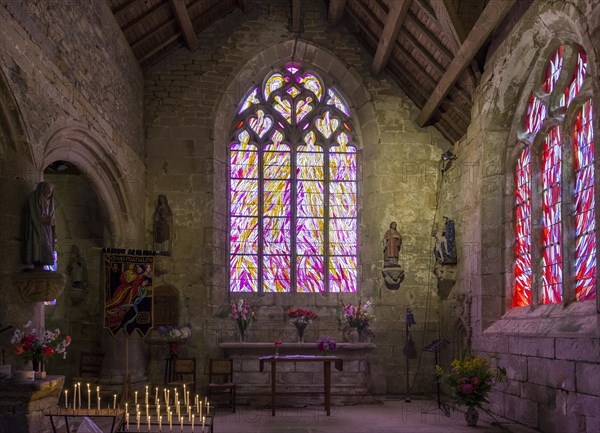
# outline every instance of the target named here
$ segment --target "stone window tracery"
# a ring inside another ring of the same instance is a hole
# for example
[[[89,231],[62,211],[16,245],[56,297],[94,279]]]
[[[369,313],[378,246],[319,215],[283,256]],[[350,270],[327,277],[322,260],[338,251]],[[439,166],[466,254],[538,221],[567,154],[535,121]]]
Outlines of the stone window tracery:
[[[292,66],[279,70],[273,70],[260,85],[249,89],[238,107],[233,136],[229,151],[229,286],[230,292],[291,292],[308,293],[331,292],[355,292],[357,288],[357,148],[354,144],[349,107],[335,88],[326,85],[317,74]]]

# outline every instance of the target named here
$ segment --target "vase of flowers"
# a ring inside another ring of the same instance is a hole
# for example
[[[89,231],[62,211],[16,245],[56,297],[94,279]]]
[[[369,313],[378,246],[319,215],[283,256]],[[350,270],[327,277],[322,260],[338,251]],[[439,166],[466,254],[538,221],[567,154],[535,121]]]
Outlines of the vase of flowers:
[[[278,340],[274,342],[275,352],[274,356],[279,356],[279,349],[283,343],[282,341]]]
[[[343,319],[345,320],[349,329],[348,333],[350,341],[354,343],[354,334],[358,334],[358,341],[367,341],[371,334],[369,327],[370,323],[374,320],[371,309],[372,309],[372,302],[369,300],[363,302],[360,298],[358,304],[354,305],[350,303],[345,303],[341,300],[341,311]]]
[[[251,322],[256,320],[255,315],[255,309],[251,306],[247,300],[243,298],[236,299],[232,299],[230,303],[230,310],[231,316],[236,323],[238,328],[239,338],[240,342],[247,342],[247,331]]]
[[[336,348],[336,343],[334,339],[330,336],[326,335],[321,335],[317,343],[317,349],[323,356],[327,356],[330,352],[335,350]]]
[[[36,378],[43,378],[46,376],[45,371],[46,360],[55,355],[63,355],[63,360],[67,353],[66,348],[71,344],[71,336],[63,336],[61,332],[58,328],[53,331],[35,328],[30,320],[24,325],[22,329],[16,328],[10,343],[15,346],[15,353],[21,356],[26,361],[31,361]]]
[[[503,381],[506,377],[506,372],[504,368],[498,367],[491,367],[487,359],[476,356],[467,356],[460,359],[455,359],[451,364],[452,369],[448,372],[444,370],[440,365],[436,366],[436,372],[440,382],[445,383],[450,387],[453,396],[459,404],[466,406],[465,417],[467,424],[473,426],[477,424],[479,414],[477,410],[482,404],[488,402],[487,398],[493,387],[496,383]]]
[[[167,325],[163,325],[158,328],[158,332],[161,336],[165,337],[168,343],[170,356],[172,358],[176,358],[178,355],[178,349],[180,342],[185,340],[191,336],[191,327],[188,325],[181,326]]]
[[[297,336],[298,342],[304,343],[304,332],[307,326],[314,320],[319,317],[313,311],[309,309],[297,308],[291,308],[286,311],[285,315],[290,318],[290,322],[295,326],[297,332]]]

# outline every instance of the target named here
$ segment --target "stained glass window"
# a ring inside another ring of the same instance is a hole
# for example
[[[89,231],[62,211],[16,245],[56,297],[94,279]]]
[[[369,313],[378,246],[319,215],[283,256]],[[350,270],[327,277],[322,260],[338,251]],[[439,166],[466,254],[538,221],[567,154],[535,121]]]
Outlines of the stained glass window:
[[[556,88],[563,68],[563,46],[554,52],[547,64],[544,79],[540,85],[543,93],[549,94],[552,98],[538,97],[532,92],[528,102],[524,125],[526,141],[516,164],[515,174],[515,226],[513,307],[528,306],[539,301],[544,304],[561,303],[567,298],[563,291],[565,287],[574,287],[569,295],[580,301],[596,299],[596,250],[594,184],[594,157],[591,100],[578,102],[578,96],[586,77],[586,54],[581,47],[573,51],[577,57],[575,69],[567,72],[571,78],[566,88]],[[547,102],[553,99],[555,94],[560,101],[560,106],[567,108],[574,103],[580,105],[574,124],[566,124],[564,116],[549,114]],[[561,160],[566,146],[560,131],[572,131],[573,152],[572,165]],[[539,252],[532,251],[533,243],[532,214],[541,220],[540,237],[541,243]],[[570,178],[574,188],[570,197],[563,197],[564,181]],[[541,130],[545,135],[539,152],[532,151],[532,146]],[[532,284],[534,272],[539,273],[539,296],[533,296],[534,288]],[[532,201],[532,190],[540,191],[539,203]],[[539,176],[532,176],[532,167],[539,167]],[[572,255],[572,260],[564,261],[563,253]],[[562,215],[567,202],[571,213]],[[565,278],[573,278],[573,283],[565,286]],[[533,263],[532,256],[539,257],[540,264]],[[564,236],[570,231],[574,231],[573,239]],[[572,268],[564,269],[565,263],[572,263]],[[566,223],[574,229],[567,230],[562,226]],[[531,164],[534,157],[537,163]]]
[[[337,90],[327,86],[317,74],[290,67],[267,75],[261,88],[255,87],[250,89],[238,108],[233,141],[230,145],[229,240],[230,292],[289,292],[308,293],[331,292],[355,292],[357,288],[357,153],[352,136],[350,110]]]
[[[596,273],[595,203],[594,196],[594,150],[592,120],[592,101],[586,101],[577,116],[573,141],[574,147],[574,157],[575,189],[573,206],[575,215],[575,265],[575,294],[577,300],[586,300],[595,299]]]

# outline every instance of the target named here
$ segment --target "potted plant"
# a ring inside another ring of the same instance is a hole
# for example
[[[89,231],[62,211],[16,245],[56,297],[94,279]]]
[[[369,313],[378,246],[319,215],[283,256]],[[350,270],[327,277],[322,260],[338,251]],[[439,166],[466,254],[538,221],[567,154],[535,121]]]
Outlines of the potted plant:
[[[503,381],[506,377],[506,372],[504,368],[500,367],[491,367],[487,359],[477,356],[466,356],[460,359],[456,359],[451,362],[451,371],[446,371],[439,365],[436,366],[436,372],[440,382],[447,384],[450,388],[453,396],[458,403],[467,407],[465,414],[467,424],[472,426],[476,425],[479,416],[477,409],[484,403],[488,403],[487,397],[496,383]]]

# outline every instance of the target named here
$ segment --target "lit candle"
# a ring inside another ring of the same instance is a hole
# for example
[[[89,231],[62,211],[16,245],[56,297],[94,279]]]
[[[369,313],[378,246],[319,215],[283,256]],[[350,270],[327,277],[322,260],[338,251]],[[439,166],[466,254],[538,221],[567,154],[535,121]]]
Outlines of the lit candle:
[[[187,385],[183,384],[183,391],[184,401],[184,405],[187,406],[186,393],[186,386]]]
[[[210,407],[210,402],[207,402],[206,405],[206,413],[208,416]]]
[[[180,431],[183,432],[183,417],[180,417]]]
[[[97,401],[97,406],[98,412],[100,411],[101,407],[100,408],[101,404],[101,399],[99,395]]]
[[[73,401],[73,408],[75,411],[77,404],[77,385],[75,382],[74,386]]]
[[[126,416],[128,413],[128,404],[126,401],[125,407],[126,411],[125,409]]]
[[[159,432],[162,432],[162,416],[158,416],[159,426]]]
[[[89,383],[88,385],[88,411],[91,410],[91,391],[89,387]]]
[[[135,402],[136,406],[138,403],[138,399],[137,394],[138,396],[138,391],[135,391]]]
[[[151,420],[150,416],[147,416],[147,420],[148,430],[150,433],[151,429],[150,431],[151,427]]]
[[[126,428],[128,432],[129,430],[129,415],[130,414],[126,413]]]
[[[159,388],[157,386],[155,389],[155,404],[158,400],[158,392]]]
[[[137,430],[139,433],[140,429],[140,412],[137,412]]]
[[[191,430],[193,433],[194,429],[194,414],[192,414],[191,421]]]
[[[169,431],[172,432],[172,411],[169,411]]]
[[[147,405],[149,404],[148,397],[148,385],[146,385],[145,388],[145,404]]]
[[[82,383],[78,382],[78,393],[79,405],[80,410],[82,405],[81,400],[81,384]]]
[[[187,402],[186,404],[187,406],[191,406],[190,403],[190,394],[189,389],[186,394],[187,398],[186,397]]]
[[[117,394],[114,394],[113,403],[113,409],[117,410],[116,409],[116,404]]]
[[[169,402],[167,396],[167,389],[165,388],[163,388],[163,391],[164,399],[167,405],[168,403],[169,405]]]
[[[199,414],[200,414],[199,405],[199,401],[200,399],[198,394],[196,394],[195,401],[196,405],[196,409],[198,413]]]
[[[68,409],[68,391],[66,388],[64,392],[65,398],[65,409]]]
[[[200,401],[199,404],[199,415],[202,415],[203,410],[202,405],[202,401]]]
[[[205,420],[205,416],[202,416],[202,432],[204,433]]]

